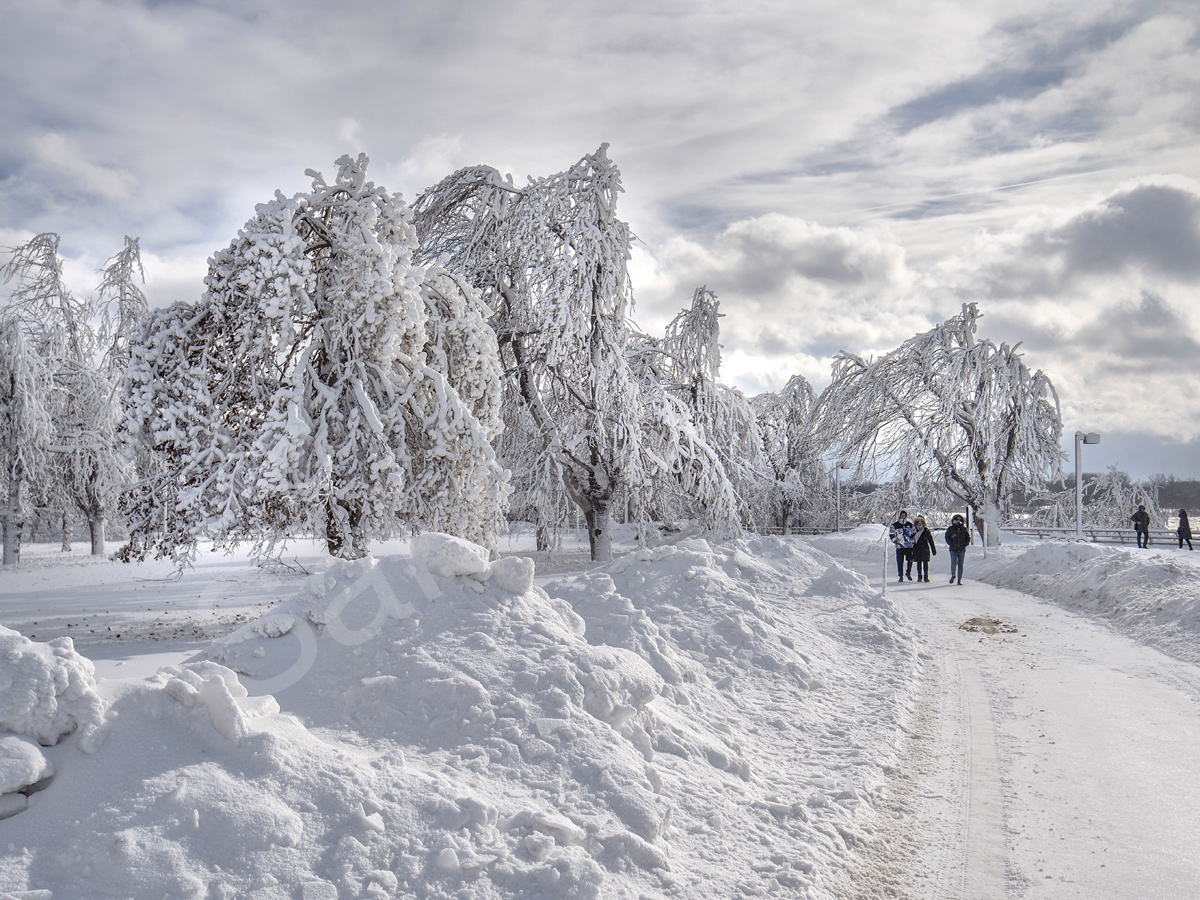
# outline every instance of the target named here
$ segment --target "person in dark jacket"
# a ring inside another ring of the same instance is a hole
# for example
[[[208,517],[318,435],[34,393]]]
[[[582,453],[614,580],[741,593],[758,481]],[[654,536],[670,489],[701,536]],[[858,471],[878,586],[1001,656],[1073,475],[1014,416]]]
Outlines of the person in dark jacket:
[[[1139,548],[1148,548],[1149,542],[1149,531],[1150,517],[1146,510],[1144,505],[1139,505],[1138,510],[1130,518],[1134,524]]]
[[[1179,540],[1179,548],[1182,549],[1184,542],[1187,541],[1189,552],[1193,549],[1191,541],[1192,534],[1187,513],[1185,509],[1179,509],[1179,525],[1177,529],[1177,533]]]
[[[895,545],[896,559],[899,582],[903,582],[906,575],[908,580],[912,581],[912,558],[911,551],[914,534],[914,523],[908,520],[906,510],[900,510],[897,521],[889,527],[889,537]]]
[[[965,556],[965,551],[971,540],[970,534],[965,525],[964,516],[955,514],[952,518],[952,524],[946,529],[945,540],[949,548],[949,552],[951,568],[950,583],[962,584],[963,565]]]
[[[912,559],[917,563],[917,581],[929,582],[929,563],[931,556],[937,554],[936,546],[930,531],[926,527],[925,519],[919,515],[915,520],[914,537],[912,549]]]

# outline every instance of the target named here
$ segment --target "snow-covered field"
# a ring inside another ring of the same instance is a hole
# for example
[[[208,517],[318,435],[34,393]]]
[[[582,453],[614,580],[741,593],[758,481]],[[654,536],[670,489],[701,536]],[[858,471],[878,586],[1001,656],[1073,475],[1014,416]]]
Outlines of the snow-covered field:
[[[913,755],[913,737],[950,726],[935,724],[929,692],[941,638],[920,633],[932,620],[933,585],[879,588],[885,550],[879,528],[822,538],[757,538],[720,546],[698,538],[624,555],[594,570],[577,544],[533,564],[519,535],[494,562],[454,539],[432,536],[378,548],[372,560],[333,564],[313,547],[288,558],[290,568],[260,569],[243,557],[208,555],[178,579],[162,564],[128,566],[36,548],[0,582],[0,799],[0,897],[191,897],[316,898],[381,897],[782,897],[955,896],[954,879],[914,871],[902,852],[949,872],[955,839],[969,849],[966,825],[932,789],[951,771]],[[1043,597],[1193,662],[1199,627],[1200,565],[1185,552],[1031,543],[968,555],[966,575]],[[1024,896],[1024,882],[1009,873],[1008,896]]]

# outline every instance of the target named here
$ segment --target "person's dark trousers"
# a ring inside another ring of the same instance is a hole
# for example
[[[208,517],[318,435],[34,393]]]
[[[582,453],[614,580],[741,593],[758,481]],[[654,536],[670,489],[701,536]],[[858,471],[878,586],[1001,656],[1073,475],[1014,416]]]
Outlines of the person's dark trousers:
[[[1138,548],[1148,548],[1149,544],[1149,536],[1147,531],[1137,531]]]
[[[1185,541],[1187,542],[1189,551],[1193,550],[1192,544],[1190,539],[1185,537],[1181,534],[1179,537],[1179,549],[1182,549],[1183,545]]]
[[[912,560],[910,548],[896,547],[896,560],[898,580],[903,581],[906,573],[911,581]]]
[[[929,565],[929,561],[925,560],[916,560],[917,572],[917,581],[928,581]]]
[[[949,550],[950,563],[951,567],[950,581],[953,582],[956,580],[961,583],[963,571],[963,566],[965,555],[965,551],[961,551]]]

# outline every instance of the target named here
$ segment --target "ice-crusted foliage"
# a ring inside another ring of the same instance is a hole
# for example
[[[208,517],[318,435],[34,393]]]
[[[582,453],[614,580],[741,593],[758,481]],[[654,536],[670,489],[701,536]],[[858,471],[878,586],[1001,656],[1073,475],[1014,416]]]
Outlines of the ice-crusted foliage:
[[[3,482],[6,494],[3,510],[3,563],[8,566],[19,561],[20,534],[28,508],[26,487],[31,480],[36,482],[45,478],[49,463],[48,447],[54,433],[50,409],[50,373],[43,357],[31,347],[20,319],[10,307],[0,311],[0,463],[3,467]]]
[[[986,525],[989,544],[999,540],[1000,506],[1017,485],[1035,489],[1047,478],[1059,473],[1063,456],[1059,444],[1062,428],[1057,393],[1043,371],[1031,372],[1014,346],[975,339],[979,311],[975,303],[963,305],[961,314],[904,342],[899,348],[874,361],[844,352],[834,360],[832,385],[823,395],[819,414],[828,433],[835,434],[834,451],[856,461],[864,472],[888,468],[904,477],[921,473],[938,477],[955,497],[971,506],[981,533]]]
[[[1083,479],[1082,527],[1132,529],[1130,517],[1139,505],[1144,505],[1151,518],[1151,528],[1166,521],[1166,516],[1159,507],[1157,487],[1153,485],[1144,486],[1135,482],[1114,464],[1101,474]],[[1035,507],[1028,521],[1015,524],[1032,524],[1047,527],[1071,527],[1075,525],[1076,507],[1076,492],[1073,484],[1069,489],[1041,491],[1031,499]]]
[[[445,373],[450,384],[482,426],[489,439],[494,439],[504,427],[501,416],[502,372],[496,337],[488,321],[492,311],[462,276],[449,273],[436,266],[427,271],[422,288],[430,314],[427,324],[428,339],[426,346],[427,361],[438,371]]]
[[[765,509],[769,502],[772,473],[754,411],[744,394],[720,383],[719,302],[715,293],[702,286],[694,292],[691,308],[682,310],[668,326],[662,344],[666,392],[683,403],[691,423],[683,423],[667,437],[679,443],[682,453],[677,457],[682,463],[712,465],[691,451],[697,438],[707,444],[718,461],[716,470],[704,475],[711,484],[711,490],[692,494],[719,531],[732,534],[739,530],[738,521],[750,522],[759,527],[768,524]],[[732,492],[738,503],[732,510],[723,508],[722,495]]]
[[[59,235],[44,232],[16,249],[4,270],[5,281],[16,281],[10,295],[7,312],[23,331],[26,349],[38,355],[46,370],[42,402],[51,419],[52,432],[41,448],[44,464],[38,485],[43,501],[62,510],[75,505],[89,522],[93,554],[104,554],[104,522],[112,510],[116,488],[124,478],[125,462],[116,445],[115,431],[118,418],[114,395],[114,373],[111,365],[97,365],[97,335],[92,323],[93,303],[77,300],[65,286],[59,254]]]
[[[332,185],[313,171],[313,191],[263,204],[230,246],[212,258],[203,299],[155,315],[130,363],[128,430],[161,452],[168,465],[163,477],[141,484],[131,502],[147,549],[186,554],[202,533],[226,544],[248,539],[267,549],[303,529],[324,535],[331,554],[352,559],[365,554],[367,539],[405,529],[445,531],[487,544],[494,541],[507,488],[487,439],[498,423],[495,348],[485,334],[469,334],[483,326],[484,309],[471,288],[439,272],[430,277],[411,260],[416,241],[407,206],[366,179],[367,157],[342,157]],[[159,537],[154,537],[160,513],[168,519]]]
[[[643,518],[672,523],[685,519],[694,520],[705,530],[724,535],[738,535],[741,531],[740,520],[742,512],[749,508],[728,475],[726,460],[696,420],[685,398],[672,391],[656,365],[663,358],[654,340],[644,337],[633,348],[630,358],[639,382],[644,405],[641,427],[645,436],[645,451],[651,480],[636,497],[636,505]]]
[[[616,218],[616,201],[621,189],[619,171],[606,155],[606,145],[560,174],[532,180],[520,189],[489,166],[461,169],[424,193],[414,205],[423,259],[441,261],[445,268],[466,278],[496,312],[494,322],[508,379],[506,403],[523,406],[532,429],[527,450],[509,465],[557,482],[532,484],[525,497],[537,507],[539,517],[556,515],[564,491],[587,517],[594,558],[611,557],[610,509],[617,492],[647,484],[647,469],[640,423],[642,400],[625,355],[628,336],[626,318],[631,292],[626,266],[631,239],[627,224]]]
[[[122,372],[129,360],[131,342],[137,339],[149,315],[149,306],[145,295],[136,282],[137,277],[145,281],[145,272],[141,261],[139,238],[125,236],[123,249],[108,260],[102,273],[102,279],[97,291],[101,316],[98,339],[104,355],[103,362],[104,368],[113,372]]]
[[[771,524],[785,528],[822,526],[832,524],[835,501],[832,490],[833,486],[822,457],[829,441],[819,433],[819,421],[816,417],[817,397],[809,382],[801,375],[796,374],[779,391],[757,395],[750,401],[762,437],[765,454],[773,473],[773,486],[768,498]]]

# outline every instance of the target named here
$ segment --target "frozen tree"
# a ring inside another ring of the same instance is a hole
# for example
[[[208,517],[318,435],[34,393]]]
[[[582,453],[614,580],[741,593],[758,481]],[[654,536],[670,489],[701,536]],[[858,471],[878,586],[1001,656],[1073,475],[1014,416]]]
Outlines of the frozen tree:
[[[1082,502],[1083,527],[1106,528],[1131,528],[1130,517],[1139,505],[1144,505],[1151,517],[1151,522],[1162,522],[1166,518],[1158,503],[1158,488],[1153,481],[1145,485],[1134,482],[1127,473],[1113,465],[1101,474],[1085,473],[1083,479]],[[1074,528],[1076,513],[1076,489],[1073,483],[1060,482],[1061,490],[1042,490],[1031,498],[1034,509],[1029,518],[1029,524],[1051,527]]]
[[[722,316],[716,294],[704,287],[695,290],[690,308],[682,310],[668,326],[661,346],[664,357],[664,385],[671,395],[683,401],[697,438],[711,448],[718,461],[717,468],[709,476],[713,481],[711,491],[697,495],[704,501],[711,497],[722,497],[730,490],[738,500],[739,518],[748,522],[757,519],[771,493],[772,471],[754,410],[744,394],[718,382],[720,366],[719,320]],[[713,523],[719,527],[728,516],[722,515]],[[728,482],[728,487],[718,482],[722,474]],[[734,523],[730,522],[723,529],[729,531]]]
[[[483,543],[494,544],[507,489],[488,440],[499,424],[496,349],[483,321],[487,309],[467,283],[438,270],[427,273],[412,262],[415,236],[407,206],[366,179],[367,157],[338,159],[338,174],[332,185],[312,171],[313,191],[261,204],[230,246],[213,257],[201,302],[174,306],[153,316],[142,343],[133,347],[128,378],[128,431],[163,455],[166,475],[140,483],[127,502],[141,544],[137,551],[188,555],[201,534],[227,545],[250,539],[266,551],[302,528],[324,535],[329,553],[346,559],[365,555],[368,539],[407,530],[442,530]]]
[[[825,523],[826,511],[832,512],[835,500],[823,456],[828,442],[819,432],[819,423],[816,417],[817,397],[809,382],[800,374],[791,377],[782,390],[757,395],[750,400],[762,438],[765,455],[773,474],[773,483],[769,498],[772,519],[785,530],[795,526],[807,527]]]
[[[638,489],[647,483],[641,395],[626,358],[628,332],[626,316],[632,295],[626,268],[632,239],[627,224],[616,218],[617,195],[622,191],[618,169],[607,157],[605,145],[566,171],[519,187],[488,166],[462,169],[423,193],[414,205],[421,250],[427,260],[442,260],[447,269],[465,277],[496,312],[494,322],[506,371],[508,403],[520,405],[527,415],[507,414],[506,421],[530,426],[529,444],[520,461],[538,481],[527,492],[542,518],[552,516],[561,508],[556,499],[563,491],[581,510],[587,522],[593,559],[611,559],[611,506],[621,490]]]
[[[128,363],[131,343],[138,338],[149,315],[149,306],[144,293],[137,285],[138,276],[144,283],[145,273],[141,260],[139,239],[126,236],[124,248],[107,261],[97,293],[101,312],[99,339],[103,354],[103,367],[107,372],[121,373]]]
[[[661,342],[644,335],[633,335],[628,355],[642,396],[642,417],[639,426],[643,434],[648,480],[637,493],[636,504],[641,513],[639,525],[642,538],[649,518],[675,523],[684,518],[725,538],[741,534],[740,516],[748,507],[744,498],[740,497],[727,471],[727,463],[712,438],[697,421],[688,402],[688,392],[670,378],[671,359],[663,353]]]
[[[6,496],[3,509],[3,564],[12,565],[19,561],[21,534],[28,510],[27,485],[46,479],[49,467],[49,446],[54,433],[50,409],[50,373],[42,356],[34,349],[21,319],[10,306],[0,309],[0,463],[3,467]]]
[[[121,358],[108,358],[98,363],[98,338],[92,320],[95,309],[93,302],[77,300],[65,286],[59,254],[59,235],[44,232],[15,250],[5,269],[6,279],[16,279],[9,306],[23,323],[29,345],[38,351],[48,371],[48,409],[54,431],[46,446],[48,465],[40,485],[43,498],[61,509],[64,549],[70,549],[67,507],[76,507],[88,522],[92,555],[104,554],[106,520],[127,467],[116,443],[116,427],[119,419],[114,392]],[[137,299],[144,310],[145,298],[134,288],[123,286],[130,279],[128,269],[135,264],[140,271],[136,239],[126,238],[126,249],[109,263],[100,290],[102,300],[116,299],[126,321],[136,315]],[[124,322],[123,342],[135,326]]]
[[[998,543],[1001,505],[1011,490],[1019,486],[1035,488],[1046,478],[1058,474],[1063,456],[1059,445],[1062,428],[1057,395],[1049,378],[1042,372],[1030,372],[1015,347],[975,338],[979,313],[975,304],[964,304],[961,314],[927,332],[912,337],[895,350],[874,361],[843,352],[835,359],[832,384],[822,396],[819,415],[830,434],[837,434],[832,446],[837,455],[855,459],[864,471],[886,468],[901,477],[924,474],[937,477],[952,495],[972,508],[978,526],[990,543]]]

